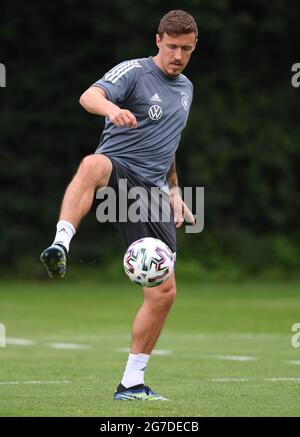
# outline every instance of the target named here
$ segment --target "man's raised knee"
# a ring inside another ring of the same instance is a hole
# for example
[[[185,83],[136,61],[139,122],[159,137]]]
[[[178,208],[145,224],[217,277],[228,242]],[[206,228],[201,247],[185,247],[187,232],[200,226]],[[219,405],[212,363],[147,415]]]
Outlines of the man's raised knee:
[[[78,170],[78,175],[93,182],[96,188],[107,185],[108,183],[112,168],[112,164],[110,159],[104,155],[100,154],[93,154],[87,156],[82,160]]]

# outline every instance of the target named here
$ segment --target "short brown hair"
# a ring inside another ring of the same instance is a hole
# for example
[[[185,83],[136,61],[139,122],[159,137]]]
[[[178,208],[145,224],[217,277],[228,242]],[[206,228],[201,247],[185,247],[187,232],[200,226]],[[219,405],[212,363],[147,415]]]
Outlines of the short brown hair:
[[[164,33],[167,33],[169,35],[174,35],[185,34],[194,32],[197,39],[198,35],[198,30],[197,25],[193,16],[182,10],[172,10],[165,15],[161,18],[157,33],[162,38]]]

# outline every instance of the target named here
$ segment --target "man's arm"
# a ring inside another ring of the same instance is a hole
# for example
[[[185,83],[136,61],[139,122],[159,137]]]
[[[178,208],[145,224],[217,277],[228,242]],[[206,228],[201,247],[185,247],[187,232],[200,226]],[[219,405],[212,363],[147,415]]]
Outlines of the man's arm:
[[[179,186],[178,185],[178,178],[176,170],[175,154],[171,165],[167,175],[167,179],[170,191],[170,200],[173,211],[174,219],[175,224],[176,222],[176,228],[180,228],[184,221],[185,220],[192,224],[195,224],[195,219],[192,213],[182,199]]]
[[[137,122],[135,117],[130,111],[120,108],[115,104],[108,100],[106,94],[104,90],[96,86],[92,86],[85,91],[81,96],[79,102],[84,109],[92,114],[101,115],[109,118],[111,122],[115,125],[119,127],[130,127],[137,128]]]
[[[171,190],[173,190],[175,188],[179,189],[178,188],[178,179],[176,170],[175,155],[167,175],[167,179],[170,191]]]

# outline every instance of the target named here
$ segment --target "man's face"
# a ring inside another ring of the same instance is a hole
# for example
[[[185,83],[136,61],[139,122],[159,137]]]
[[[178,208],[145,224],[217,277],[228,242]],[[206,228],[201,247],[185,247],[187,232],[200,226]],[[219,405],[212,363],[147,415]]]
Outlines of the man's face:
[[[168,75],[173,77],[177,76],[181,73],[188,63],[191,55],[196,45],[196,38],[195,33],[192,33],[176,35],[169,35],[166,33],[163,34],[162,39],[157,33],[156,38],[156,43],[159,49],[158,58],[160,66],[164,72]]]

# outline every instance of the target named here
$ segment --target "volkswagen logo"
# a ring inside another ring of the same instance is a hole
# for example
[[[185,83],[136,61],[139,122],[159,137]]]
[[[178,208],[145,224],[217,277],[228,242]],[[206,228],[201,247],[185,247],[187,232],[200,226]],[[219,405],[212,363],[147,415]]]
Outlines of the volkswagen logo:
[[[148,114],[151,119],[155,121],[159,120],[162,116],[162,108],[158,105],[152,105],[149,109]]]

